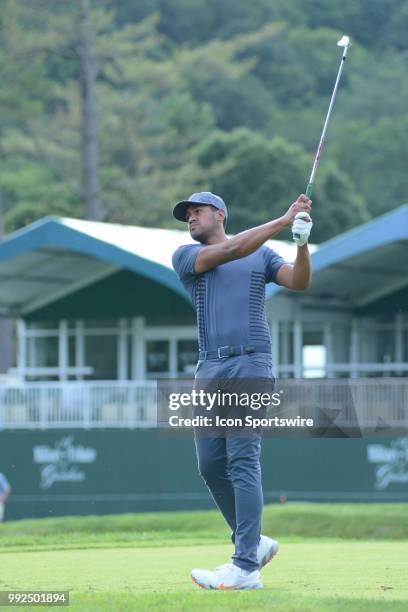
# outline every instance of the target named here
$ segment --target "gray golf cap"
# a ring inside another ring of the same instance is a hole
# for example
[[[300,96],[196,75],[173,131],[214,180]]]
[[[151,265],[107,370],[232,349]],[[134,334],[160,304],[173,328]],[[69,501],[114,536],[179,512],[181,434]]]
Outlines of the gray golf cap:
[[[188,200],[178,202],[173,210],[173,216],[178,220],[186,222],[186,215],[187,207],[191,205],[210,205],[216,208],[224,211],[225,215],[224,225],[225,225],[228,214],[227,206],[222,198],[210,192],[200,192],[198,193],[193,193]]]

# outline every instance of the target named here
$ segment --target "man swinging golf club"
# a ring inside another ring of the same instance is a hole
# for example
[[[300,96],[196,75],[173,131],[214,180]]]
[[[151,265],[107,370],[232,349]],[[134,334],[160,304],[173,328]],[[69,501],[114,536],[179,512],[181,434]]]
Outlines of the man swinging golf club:
[[[190,295],[197,312],[199,338],[199,360],[196,371],[196,379],[220,379],[232,381],[242,379],[273,379],[270,335],[265,313],[265,283],[273,282],[293,290],[305,291],[311,282],[311,262],[307,244],[311,229],[311,200],[304,194],[300,195],[282,217],[244,231],[228,239],[224,231],[228,210],[222,198],[209,192],[193,193],[189,199],[178,203],[173,210],[174,218],[187,223],[191,236],[197,243],[180,246],[173,255],[173,266],[182,283]],[[191,576],[195,583],[206,589],[253,589],[262,587],[259,570],[273,558],[279,548],[277,542],[261,534],[261,522],[263,502],[260,461],[261,433],[243,437],[227,431],[225,436],[201,436],[194,432],[199,471],[232,532],[232,540],[235,546],[232,561],[213,570],[193,569]],[[290,225],[298,247],[294,265],[287,263],[264,243]]]

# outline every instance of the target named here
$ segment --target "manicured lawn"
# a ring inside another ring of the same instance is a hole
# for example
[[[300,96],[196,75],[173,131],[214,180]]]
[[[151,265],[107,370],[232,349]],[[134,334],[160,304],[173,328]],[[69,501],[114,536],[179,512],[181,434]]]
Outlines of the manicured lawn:
[[[263,532],[277,537],[282,545],[279,554],[262,572],[264,590],[245,592],[219,592],[199,590],[189,578],[192,567],[212,568],[227,561],[232,552],[227,530],[217,512],[166,513],[96,517],[75,517],[9,522],[0,526],[0,590],[70,590],[71,609],[82,610],[253,610],[261,608],[286,611],[355,610],[408,610],[408,526],[406,505],[318,505],[300,504],[265,508]]]

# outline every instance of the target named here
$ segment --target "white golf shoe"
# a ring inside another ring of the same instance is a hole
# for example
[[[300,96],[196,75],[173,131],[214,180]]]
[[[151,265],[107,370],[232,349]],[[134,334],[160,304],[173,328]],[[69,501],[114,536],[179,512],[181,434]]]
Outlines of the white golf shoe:
[[[198,569],[193,569],[191,573],[192,580],[200,587],[206,589],[232,590],[247,589],[258,589],[264,587],[260,581],[260,575],[258,569],[252,572],[248,572],[231,563],[229,563],[218,567],[213,571]]]
[[[259,569],[260,569],[270,562],[277,553],[279,549],[278,542],[266,536],[260,535],[260,540],[257,551],[257,558],[259,565]]]

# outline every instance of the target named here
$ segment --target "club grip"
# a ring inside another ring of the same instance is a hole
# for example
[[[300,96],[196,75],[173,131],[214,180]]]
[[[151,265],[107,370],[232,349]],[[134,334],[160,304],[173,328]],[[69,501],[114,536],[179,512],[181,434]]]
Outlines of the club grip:
[[[312,194],[313,188],[313,183],[309,182],[306,189],[305,195],[310,198]]]
[[[306,189],[305,195],[310,198],[311,195],[313,190],[313,182],[309,182]],[[299,238],[300,236],[299,234],[295,233],[292,234],[294,238]]]

